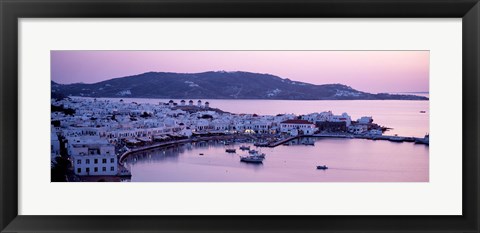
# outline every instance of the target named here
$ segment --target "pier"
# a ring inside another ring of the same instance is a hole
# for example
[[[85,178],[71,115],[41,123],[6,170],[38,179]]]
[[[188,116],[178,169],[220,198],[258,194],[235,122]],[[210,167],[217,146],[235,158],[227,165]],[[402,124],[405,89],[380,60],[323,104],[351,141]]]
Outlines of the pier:
[[[404,142],[411,142],[415,143],[419,141],[423,140],[423,138],[411,137],[398,136],[382,135],[354,135],[346,133],[342,134],[338,133],[334,134],[328,134],[322,133],[324,134],[302,135],[294,136],[279,140],[279,141],[272,142],[264,146],[273,148],[286,143],[292,140],[306,137],[329,138],[355,139],[379,140],[384,140],[401,143]],[[420,143],[423,144],[429,144],[427,143]]]
[[[302,136],[294,136],[292,137],[291,137],[280,140],[279,141],[270,143],[267,147],[275,148],[273,147],[275,147],[283,144],[290,141],[301,137]]]

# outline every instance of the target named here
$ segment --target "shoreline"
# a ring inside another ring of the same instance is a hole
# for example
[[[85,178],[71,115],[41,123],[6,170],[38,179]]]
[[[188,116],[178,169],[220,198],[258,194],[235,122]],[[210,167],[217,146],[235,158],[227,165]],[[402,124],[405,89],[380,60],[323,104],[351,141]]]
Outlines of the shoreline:
[[[292,137],[282,139],[282,140],[266,144],[258,147],[268,147],[273,148],[295,139],[311,137],[322,138],[356,139],[379,140],[384,140],[393,142],[398,143],[408,142],[415,143],[415,141],[422,138],[413,137],[393,136],[387,136],[385,135],[377,136],[355,135],[347,134],[315,134],[311,135],[303,135]],[[119,164],[123,166],[124,164],[124,160],[133,153],[170,146],[174,146],[187,143],[206,141],[215,140],[221,140],[236,139],[245,138],[249,135],[239,134],[233,134],[231,135],[214,136],[206,137],[193,138],[187,139],[183,139],[150,145],[131,149],[123,153],[119,158]]]
[[[226,140],[230,139],[245,138],[249,136],[245,135],[241,135],[231,134],[233,135],[211,136],[207,137],[203,137],[184,139],[154,144],[152,145],[134,148],[127,151],[120,155],[118,160],[120,165],[124,165],[124,161],[130,154],[138,152],[170,146],[183,144],[187,143],[198,142],[214,140]]]

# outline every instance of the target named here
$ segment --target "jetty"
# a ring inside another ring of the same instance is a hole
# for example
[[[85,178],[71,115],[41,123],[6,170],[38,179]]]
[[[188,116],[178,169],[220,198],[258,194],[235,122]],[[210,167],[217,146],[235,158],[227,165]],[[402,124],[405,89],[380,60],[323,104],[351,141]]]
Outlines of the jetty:
[[[428,143],[418,143],[424,141],[424,138],[410,137],[399,136],[395,135],[396,136],[384,135],[355,135],[346,133],[342,134],[340,133],[336,133],[330,134],[332,133],[325,134],[324,132],[319,134],[307,135],[299,135],[286,138],[275,141],[266,144],[263,146],[273,148],[286,143],[293,140],[307,137],[328,138],[354,139],[380,140],[384,140],[388,141],[401,143],[404,142],[410,142],[420,144],[424,144],[428,145]]]
[[[271,143],[266,146],[269,147],[273,148],[277,146],[281,145],[290,141],[301,137],[302,136],[294,136],[290,137],[274,142]]]

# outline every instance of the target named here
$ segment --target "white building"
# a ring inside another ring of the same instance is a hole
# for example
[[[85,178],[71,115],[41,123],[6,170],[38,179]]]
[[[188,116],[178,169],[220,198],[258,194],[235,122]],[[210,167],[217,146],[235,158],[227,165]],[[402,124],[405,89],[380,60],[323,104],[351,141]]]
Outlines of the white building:
[[[306,120],[294,119],[290,120],[287,120],[280,123],[280,131],[283,133],[288,133],[293,136],[296,136],[297,134],[310,135],[314,134],[314,133],[316,129],[315,124],[312,123]]]
[[[370,116],[364,116],[362,117],[357,120],[359,122],[357,123],[364,124],[371,124],[373,122],[373,118]]]
[[[351,118],[347,113],[343,113],[340,115],[333,115],[331,120],[329,121],[334,122],[345,122],[347,127],[349,127],[351,124]]]
[[[372,129],[370,130],[366,133],[372,136],[381,136],[383,134],[382,130],[378,129]]]
[[[327,112],[314,113],[302,116],[302,119],[307,120],[311,122],[345,122],[346,127],[349,127],[351,124],[351,118],[347,113],[343,113],[340,115],[335,115],[330,111],[325,111]]]
[[[351,125],[348,129],[348,130],[350,133],[359,134],[363,134],[367,132],[368,130],[368,126],[364,124],[357,124],[355,125]]]
[[[75,175],[87,176],[116,175],[118,171],[117,158],[115,151],[114,146],[108,143],[107,140],[98,138],[95,139],[91,138],[86,139],[78,138],[70,138],[68,141],[68,150],[72,160]]]

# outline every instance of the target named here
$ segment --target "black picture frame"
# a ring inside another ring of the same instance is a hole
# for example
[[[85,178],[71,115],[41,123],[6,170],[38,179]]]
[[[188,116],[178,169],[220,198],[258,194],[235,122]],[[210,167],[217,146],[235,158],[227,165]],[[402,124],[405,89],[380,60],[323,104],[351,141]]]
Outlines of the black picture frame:
[[[129,0],[110,1],[80,0],[0,0],[1,23],[0,30],[1,35],[0,122],[0,215],[0,232],[253,232],[424,232],[479,232],[479,155],[478,151],[479,135],[479,80],[480,6],[477,0],[257,0],[145,0],[141,1]],[[30,216],[18,215],[18,125],[18,18],[57,18],[59,17],[76,18],[170,17],[213,17],[217,18],[230,17],[279,17],[283,18],[300,17],[314,18],[318,17],[403,18],[463,18],[462,37],[463,61],[462,94],[463,120],[462,124],[463,150],[463,215],[459,216]]]

